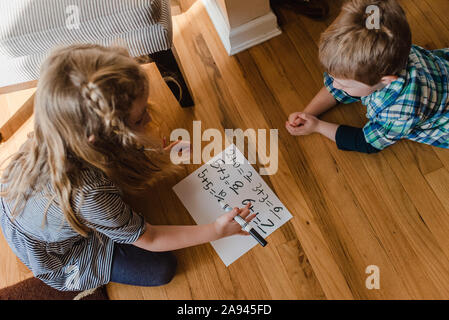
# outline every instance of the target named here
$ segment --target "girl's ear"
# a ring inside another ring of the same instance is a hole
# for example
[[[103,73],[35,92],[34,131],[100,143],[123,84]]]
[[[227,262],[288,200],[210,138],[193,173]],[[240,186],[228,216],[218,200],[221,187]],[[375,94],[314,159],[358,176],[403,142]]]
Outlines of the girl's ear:
[[[90,135],[88,138],[88,140],[90,143],[94,143],[95,141],[95,136],[94,135]]]
[[[381,81],[384,85],[388,85],[392,82],[397,80],[398,78],[397,76],[389,75],[391,76],[386,76],[382,77]]]

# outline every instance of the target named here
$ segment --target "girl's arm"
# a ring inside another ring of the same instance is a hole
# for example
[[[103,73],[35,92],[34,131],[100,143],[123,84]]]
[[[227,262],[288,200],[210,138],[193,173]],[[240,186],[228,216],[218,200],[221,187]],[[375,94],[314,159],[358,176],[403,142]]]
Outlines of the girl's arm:
[[[238,214],[248,222],[252,220],[256,215],[250,213],[249,208],[251,204],[249,202],[246,207],[242,209],[235,208],[231,211],[221,216],[213,223],[202,225],[186,225],[180,226],[152,225],[147,223],[145,232],[141,236],[133,245],[149,251],[170,251],[197,245],[206,243],[236,234],[245,235],[250,234],[242,230],[240,225],[234,221],[234,217]]]
[[[213,224],[184,226],[169,226],[151,225],[146,222],[146,229],[144,233],[133,245],[149,251],[157,252],[160,251],[170,251],[187,247],[198,245],[219,239],[218,233],[216,231]]]

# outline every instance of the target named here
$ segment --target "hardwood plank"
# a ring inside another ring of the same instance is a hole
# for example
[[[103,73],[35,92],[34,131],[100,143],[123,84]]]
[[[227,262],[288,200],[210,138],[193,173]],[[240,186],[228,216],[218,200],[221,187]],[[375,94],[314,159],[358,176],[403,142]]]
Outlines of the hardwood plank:
[[[419,162],[422,170],[427,172],[430,171],[435,170],[441,167],[441,163],[435,155],[431,149],[419,154],[420,161]],[[354,170],[346,174],[347,177],[354,177],[354,179],[350,179],[357,181],[358,177],[358,170]],[[296,39],[300,33],[298,30],[298,32],[291,34],[287,29],[287,33],[290,37],[290,38],[294,44]],[[304,49],[304,43],[306,43],[307,49],[309,42],[303,42],[300,36],[300,40],[295,42],[302,45],[300,50]],[[284,58],[280,58],[278,62],[276,59],[276,63],[273,64],[276,65],[281,61],[284,61]],[[395,241],[390,241],[390,247],[395,245]],[[269,76],[266,76],[266,80],[274,76],[271,73]],[[284,45],[278,45],[275,47],[280,47],[289,48]],[[263,69],[264,71],[268,68],[265,63]],[[276,84],[280,81],[277,79],[272,82]],[[314,62],[312,60],[308,65],[310,71],[310,64]],[[262,57],[268,54],[264,53],[260,55]],[[407,266],[403,264],[403,269],[406,269]],[[290,51],[290,48],[285,50]],[[350,183],[351,186],[355,184]],[[297,69],[296,72],[300,73]],[[373,202],[372,200],[367,203]],[[427,161],[431,159],[433,161]],[[361,203],[365,203],[362,200]],[[413,278],[409,277],[409,280]],[[254,49],[252,52],[256,51]],[[359,190],[357,187],[356,190]],[[384,244],[384,242],[381,243]],[[317,69],[319,68],[314,68]],[[363,180],[363,175],[362,178]],[[405,297],[407,296],[402,296]]]
[[[429,16],[439,18],[446,27],[446,31],[449,24],[449,18],[447,14],[445,13],[449,12],[449,3],[445,0],[424,0],[425,3],[430,7],[433,14],[429,14]],[[442,32],[447,34],[447,30],[446,32],[445,29],[440,30],[442,31],[438,30],[435,32]]]
[[[447,183],[449,180],[449,170],[445,168],[441,168],[441,169],[430,173],[425,175],[427,181],[443,206],[449,215],[449,188]]]
[[[439,243],[445,254],[449,258],[449,239],[447,236],[447,231],[449,227],[449,220],[445,211],[440,202],[435,195],[424,177],[414,159],[414,155],[411,151],[410,145],[412,142],[405,142],[397,144],[393,148],[389,148],[383,152],[386,159],[406,191],[426,226],[432,233]]]
[[[446,169],[449,169],[449,150],[447,149],[438,148],[434,148],[434,151]]]
[[[297,299],[306,300],[325,299],[326,297],[309,261],[306,256],[298,240],[292,240],[280,245],[276,248],[288,274],[291,282],[294,284],[294,288]]]
[[[0,231],[1,234],[0,239],[0,288],[3,288],[32,277],[32,273],[20,262],[19,262],[3,236],[2,232]],[[32,131],[33,120],[29,119],[21,129],[17,132],[6,142],[0,145],[0,158],[1,170],[9,163],[8,159],[10,155],[18,151],[18,149],[27,136],[28,132]]]
[[[34,97],[34,93],[6,122],[0,129],[0,142],[6,141],[13,136],[16,131],[30,118],[33,113]]]
[[[0,95],[0,108],[2,112],[0,116],[0,126],[3,126],[20,108],[33,94],[35,91],[35,89],[30,89],[26,90],[17,91],[12,93]]]
[[[3,87],[0,87],[0,94],[7,94],[12,93],[18,91],[36,88],[37,86],[37,80],[32,80],[32,81],[21,83]]]
[[[110,282],[106,287],[107,293],[110,300],[143,300],[144,298],[142,294],[142,292],[139,287],[134,286],[115,283]]]
[[[427,0],[421,1],[414,0],[413,3],[418,9],[421,16],[426,17],[430,17],[432,20],[432,25],[431,32],[436,33],[439,38],[442,42],[444,47],[449,47],[449,41],[445,35],[447,33],[449,33],[449,25],[448,27],[449,20],[447,15],[442,15],[440,10],[434,10],[437,5],[441,8],[445,8],[449,11],[449,6],[447,2],[436,0],[431,3]]]
[[[443,252],[439,243],[426,225],[412,200],[417,195],[409,195],[384,156],[376,157],[363,157],[363,162],[377,192],[379,202],[386,207],[378,211],[379,221],[386,221],[381,224],[387,228],[391,227],[392,233],[392,247],[389,256],[397,269],[404,284],[415,299],[425,299],[447,297],[447,289],[439,277],[443,275],[447,275],[448,261]]]
[[[435,151],[437,148],[427,145],[416,143],[410,143],[409,145],[412,153],[414,157],[414,160],[421,174],[425,175],[431,172],[436,171],[443,167],[443,164],[440,159],[437,155]]]
[[[449,39],[442,31],[447,30],[445,25],[440,20],[438,16],[434,15],[432,10],[428,10],[427,3],[420,0],[408,0],[406,1],[400,1],[400,3],[407,12],[414,38],[418,43],[422,43],[425,48],[432,49],[449,47]],[[431,18],[432,23],[428,23]]]
[[[0,229],[0,244],[1,248],[0,253],[0,262],[1,260],[0,269],[0,288],[4,288],[15,284],[18,282],[25,280],[33,276],[32,275],[31,271],[19,261],[17,259],[15,255],[10,248],[3,235],[2,231]]]
[[[424,224],[408,196],[383,157],[379,155],[371,156],[354,154],[346,155],[339,152],[332,152],[340,169],[348,180],[350,185],[372,228],[377,239],[388,256],[388,263],[394,270],[389,270],[382,265],[378,265],[383,275],[386,271],[393,271],[392,278],[386,281],[384,275],[382,285],[391,286],[395,288],[382,288],[388,291],[389,299],[420,299],[431,296],[438,297],[447,296],[449,293],[439,280],[438,276],[433,272],[437,267],[443,275],[449,267],[449,260],[439,258],[443,253],[439,245]],[[439,252],[438,256],[433,256],[433,252]],[[420,278],[416,278],[416,274],[421,274]],[[403,288],[397,291],[393,289]]]
[[[257,265],[261,270],[261,275],[265,282],[272,299],[280,300],[293,299],[300,299],[301,297],[296,295],[296,291],[294,287],[299,284],[292,283],[284,264],[280,262],[281,258],[273,243],[271,243],[265,247],[258,246],[252,250],[254,254]]]

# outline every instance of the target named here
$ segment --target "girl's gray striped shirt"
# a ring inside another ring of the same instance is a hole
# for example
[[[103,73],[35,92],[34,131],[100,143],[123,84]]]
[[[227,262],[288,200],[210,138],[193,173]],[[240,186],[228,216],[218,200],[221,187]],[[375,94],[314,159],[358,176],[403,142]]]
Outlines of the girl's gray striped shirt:
[[[143,217],[131,209],[122,199],[120,190],[102,173],[94,169],[82,169],[80,173],[82,186],[73,198],[72,207],[82,222],[92,230],[86,238],[80,235],[72,229],[64,217],[62,211],[54,200],[50,205],[45,219],[44,213],[49,201],[42,192],[33,195],[26,203],[23,211],[13,219],[11,215],[12,204],[1,198],[0,215],[0,223],[4,235],[12,250],[25,265],[32,271],[35,276],[56,289],[66,291],[86,290],[109,283],[114,243],[133,243],[145,232],[145,222]],[[2,191],[4,186],[0,185]]]

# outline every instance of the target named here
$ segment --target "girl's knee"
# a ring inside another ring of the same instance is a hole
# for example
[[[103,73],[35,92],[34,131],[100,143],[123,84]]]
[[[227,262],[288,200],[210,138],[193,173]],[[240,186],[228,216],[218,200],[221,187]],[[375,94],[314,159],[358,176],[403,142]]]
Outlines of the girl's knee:
[[[158,278],[159,285],[164,285],[169,283],[174,277],[176,273],[177,267],[177,259],[175,255],[171,252],[165,252],[162,261],[161,270]]]

